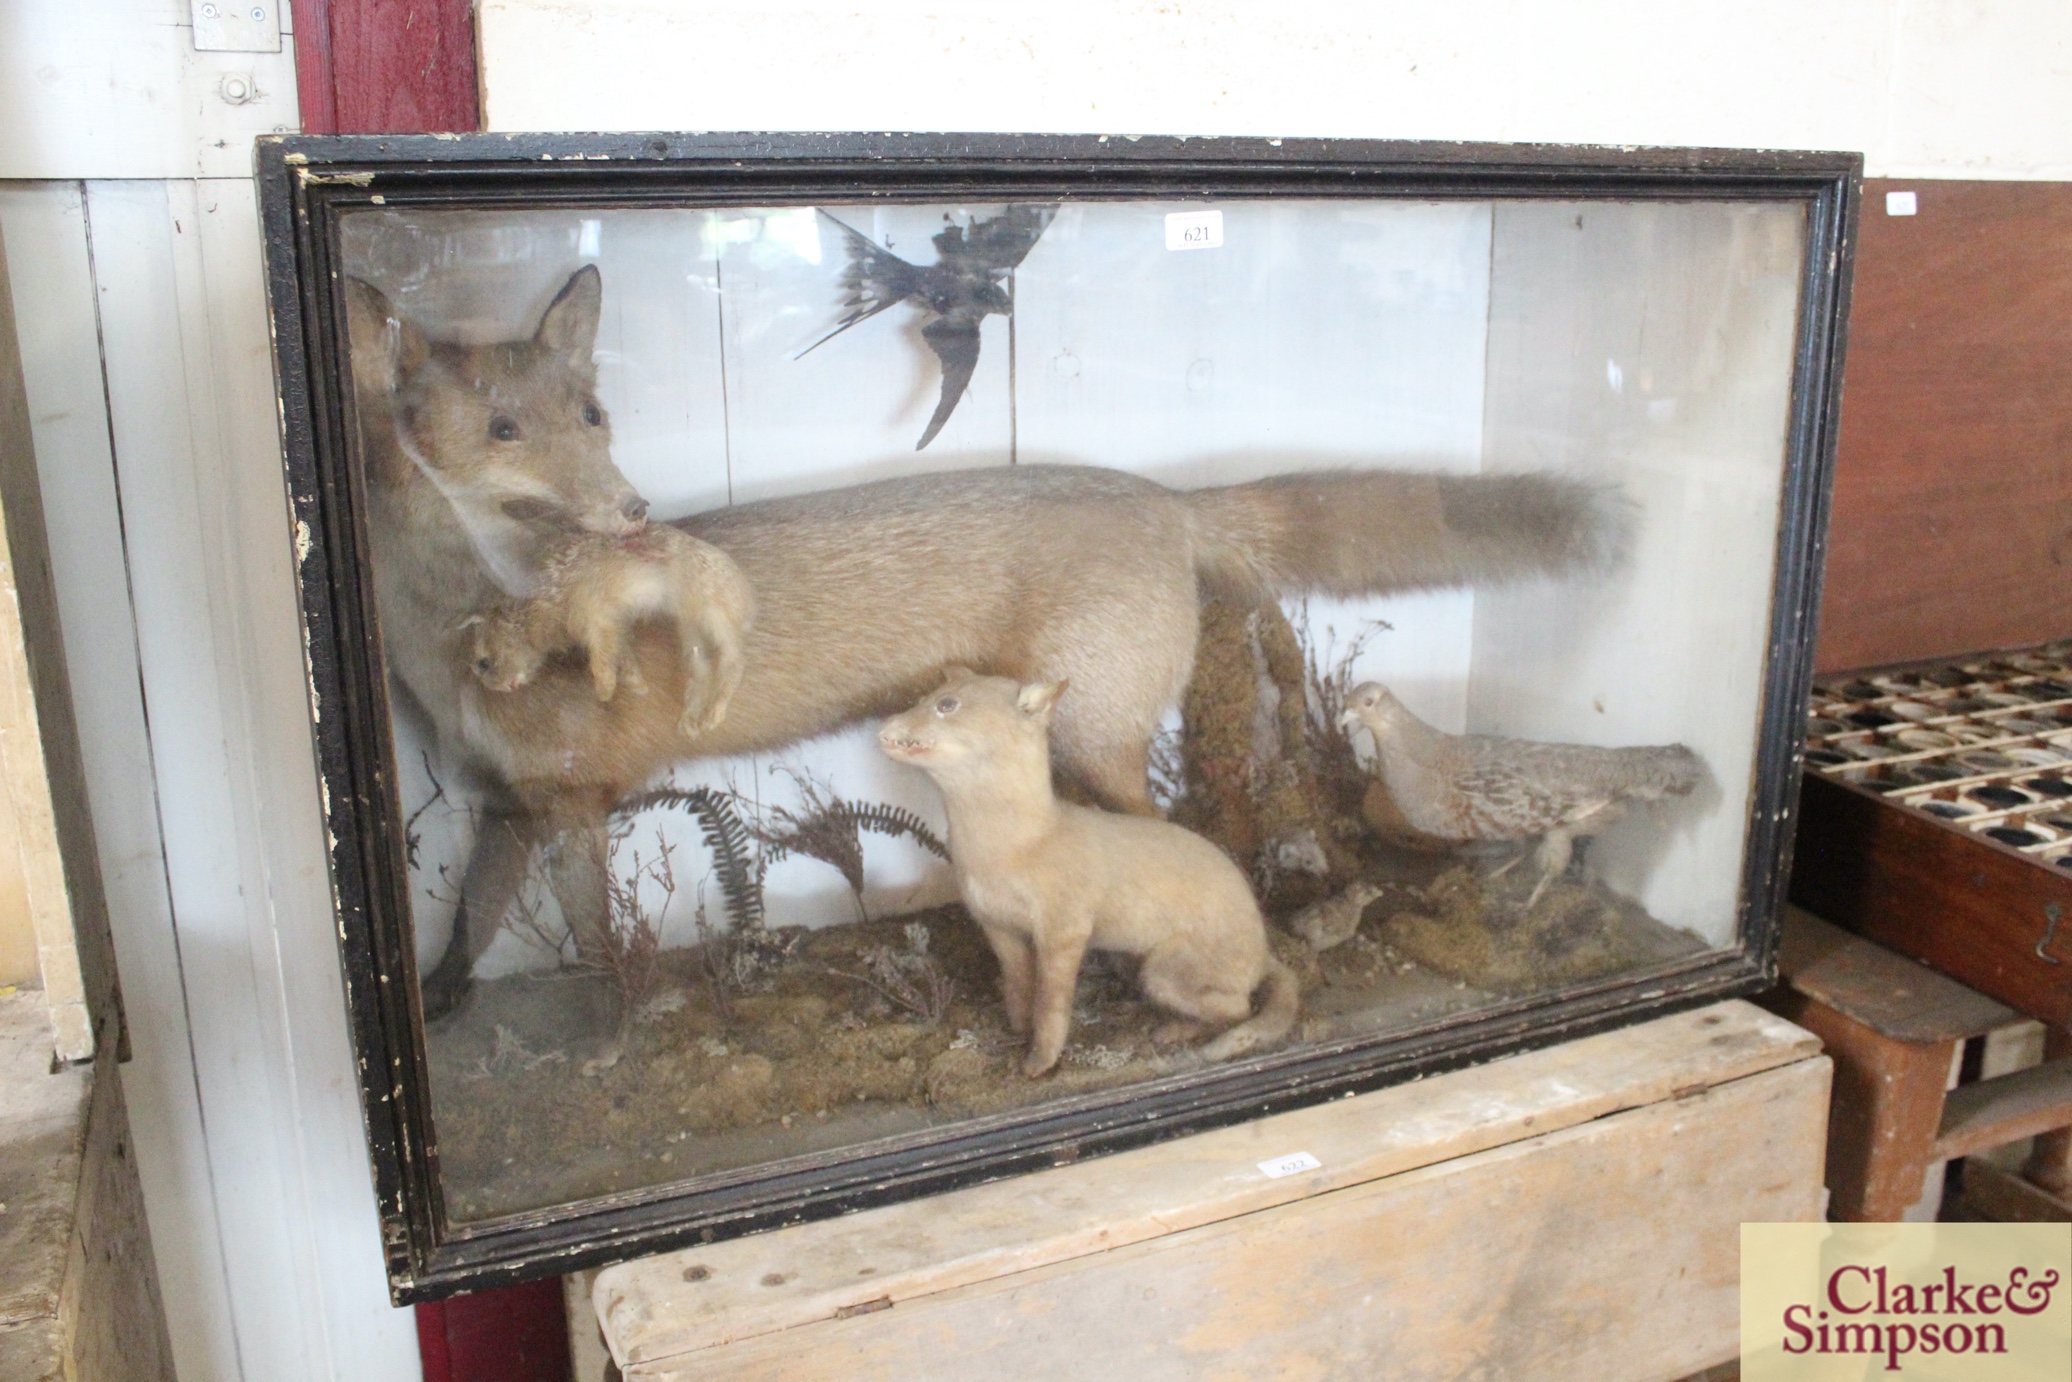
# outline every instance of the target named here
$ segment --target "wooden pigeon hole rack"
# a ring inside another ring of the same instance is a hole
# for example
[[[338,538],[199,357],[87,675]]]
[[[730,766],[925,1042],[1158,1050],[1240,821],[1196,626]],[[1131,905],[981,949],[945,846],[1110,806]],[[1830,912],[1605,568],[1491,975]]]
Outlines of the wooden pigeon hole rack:
[[[1927,1165],[2043,1133],[2022,1177],[1981,1162],[1966,1165],[1965,1195],[1979,1211],[2014,1219],[2072,1220],[2072,926],[2061,925],[2072,905],[2072,647],[2063,643],[1823,678],[1814,689],[1793,897],[1801,905],[1870,939],[1855,938],[1800,913],[1786,931],[1780,969],[1791,991],[1778,1010],[1824,1037],[1837,1059],[1837,1104],[1830,1132],[1831,1215],[1837,1219],[1894,1220],[1919,1196]],[[2046,1026],[2045,1061],[2038,1067],[1944,1092],[1956,1045],[2026,1016]]]

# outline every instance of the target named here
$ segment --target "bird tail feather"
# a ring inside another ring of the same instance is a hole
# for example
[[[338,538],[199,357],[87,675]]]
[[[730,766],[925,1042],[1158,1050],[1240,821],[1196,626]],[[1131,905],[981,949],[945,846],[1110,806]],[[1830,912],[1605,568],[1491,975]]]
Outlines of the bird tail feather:
[[[1626,794],[1638,799],[1653,800],[1663,797],[1688,795],[1703,782],[1706,772],[1703,762],[1694,751],[1682,744],[1629,748],[1619,751]]]
[[[1470,475],[1383,471],[1310,472],[1187,493],[1200,572],[1212,588],[1254,595],[1309,592],[1348,596],[1520,579],[1537,575],[1591,574],[1610,570],[1623,559],[1630,537],[1630,505],[1608,488],[1548,474]]]

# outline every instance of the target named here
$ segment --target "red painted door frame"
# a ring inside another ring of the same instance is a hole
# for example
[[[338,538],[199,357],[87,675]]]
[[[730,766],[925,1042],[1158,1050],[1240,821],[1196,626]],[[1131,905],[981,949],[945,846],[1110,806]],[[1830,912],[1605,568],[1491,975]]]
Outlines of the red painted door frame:
[[[293,0],[295,51],[302,131],[310,134],[466,132],[481,128],[474,18],[471,0]]]
[[[424,1382],[572,1382],[571,1348],[561,1280],[552,1278],[517,1286],[489,1290],[415,1306]]]

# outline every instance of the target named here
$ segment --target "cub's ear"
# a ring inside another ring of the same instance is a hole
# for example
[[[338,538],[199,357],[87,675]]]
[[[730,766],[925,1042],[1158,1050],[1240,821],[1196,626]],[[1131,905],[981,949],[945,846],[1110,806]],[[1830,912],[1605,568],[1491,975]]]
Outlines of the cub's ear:
[[[601,313],[601,275],[595,265],[586,265],[571,276],[544,313],[535,335],[535,343],[562,356],[569,368],[585,376],[593,376],[595,369],[593,354]]]
[[[974,679],[978,676],[972,669],[961,664],[947,664],[942,669],[942,685],[947,686],[960,684]]]
[[[1042,718],[1047,722],[1057,700],[1069,686],[1068,680],[1061,679],[1055,682],[1027,684],[1021,688],[1017,697],[1017,707],[1025,715]]]
[[[393,393],[424,363],[430,351],[422,332],[399,316],[383,293],[363,280],[348,278],[344,284],[351,369],[356,390],[382,394]]]

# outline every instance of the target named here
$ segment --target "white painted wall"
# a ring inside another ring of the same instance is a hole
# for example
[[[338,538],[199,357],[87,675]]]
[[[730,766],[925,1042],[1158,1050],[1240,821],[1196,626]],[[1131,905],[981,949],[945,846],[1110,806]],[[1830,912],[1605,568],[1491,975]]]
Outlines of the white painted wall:
[[[341,993],[301,674],[252,186],[247,179],[0,183],[0,219],[18,295],[25,370],[81,736],[135,1059],[121,1068],[178,1367],[183,1378],[409,1379],[417,1375],[411,1317],[388,1306]]]
[[[0,179],[250,177],[254,137],[299,128],[291,35],[273,53],[196,51],[188,0],[6,0],[0,11]],[[278,5],[285,30],[293,30],[288,0],[245,0],[249,4]]]
[[[781,0],[755,5],[677,0],[481,0],[479,11],[487,126],[501,130],[951,130],[1367,137],[1822,148],[1864,151],[1872,176],[2060,179],[2072,175],[2072,7],[2058,0],[1751,0],[1738,4],[1665,3],[1661,0],[1456,0],[1264,4],[1254,0],[1057,0],[1039,6],[988,0]]]
[[[344,1013],[302,678],[251,167],[252,136],[295,125],[293,48],[270,53],[196,53],[185,0],[9,0],[0,10],[0,206],[76,710],[135,1058],[121,1071],[177,1368],[184,1382],[412,1382],[420,1375],[411,1315],[389,1307]],[[224,100],[224,77],[240,78],[251,100]]]

